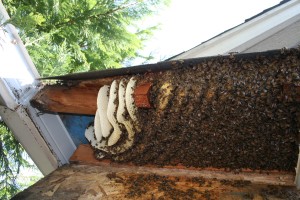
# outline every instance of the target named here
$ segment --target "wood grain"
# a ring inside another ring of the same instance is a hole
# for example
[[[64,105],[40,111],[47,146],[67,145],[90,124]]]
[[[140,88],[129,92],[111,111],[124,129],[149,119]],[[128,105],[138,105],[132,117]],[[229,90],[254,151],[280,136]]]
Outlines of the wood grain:
[[[76,87],[59,86],[55,87],[47,86],[39,92],[31,101],[31,105],[37,108],[41,111],[46,112],[50,112],[77,114],[81,114],[94,115],[96,111],[96,100],[99,87],[89,87],[87,88],[74,86]]]
[[[31,101],[31,105],[36,108],[43,112],[54,113],[82,114],[89,115],[95,115],[96,109],[97,109],[96,105],[97,95],[100,88],[104,85],[110,85],[113,80],[119,80],[121,77],[114,77],[112,78],[108,78],[92,80],[76,82],[76,84],[73,83],[68,86],[56,84],[57,85],[45,85],[34,97]],[[149,95],[151,84],[147,83],[137,87],[134,96],[136,103],[137,107],[147,108],[151,107],[149,99]]]
[[[149,98],[150,93],[150,89],[152,85],[151,83],[143,83],[145,84],[138,85],[134,91],[134,100],[136,107],[141,108],[151,108],[150,97]]]
[[[293,186],[277,185],[284,183],[269,181],[275,178],[275,174],[260,174],[248,173],[248,176],[243,173],[236,175],[231,173],[217,172],[206,170],[171,169],[167,168],[147,167],[117,164],[105,161],[98,161],[93,158],[93,150],[87,145],[83,145],[79,147],[70,160],[73,164],[63,166],[41,180],[35,184],[12,198],[13,200],[18,199],[26,200],[31,199],[43,199],[47,200],[54,199],[101,199],[105,200],[110,199],[191,199],[208,199],[213,200],[226,199],[299,199],[300,193]],[[261,178],[262,184],[256,179],[259,175]],[[79,164],[87,162],[90,165]],[[284,174],[279,177],[284,177]]]
[[[195,177],[200,176],[206,178],[215,178],[220,180],[224,179],[231,180],[245,180],[260,184],[283,185],[290,186],[294,186],[295,173],[288,172],[270,171],[255,171],[247,169],[240,171],[242,172],[230,171],[226,171],[225,169],[211,168],[188,168],[181,165],[173,166],[168,166],[160,167],[148,165],[144,166],[136,166],[130,163],[122,164],[116,163],[109,160],[97,160],[94,155],[93,150],[90,145],[86,144],[87,145],[80,145],[71,157],[69,161],[74,164],[92,165],[101,166],[106,166],[118,168],[126,168],[128,172],[135,173],[155,173],[164,176],[178,176]]]

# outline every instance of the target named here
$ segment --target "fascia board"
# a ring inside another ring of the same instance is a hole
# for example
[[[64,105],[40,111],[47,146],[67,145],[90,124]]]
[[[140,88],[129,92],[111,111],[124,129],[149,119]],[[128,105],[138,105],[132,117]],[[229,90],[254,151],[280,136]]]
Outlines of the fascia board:
[[[50,173],[57,168],[59,164],[56,157],[53,154],[48,147],[48,146],[42,138],[34,123],[32,121],[28,116],[26,111],[21,105],[15,110],[13,111],[3,106],[0,106],[0,114],[2,118],[7,125],[12,131],[17,139],[22,145],[28,154],[32,159],[43,174],[46,175]]]
[[[5,106],[11,109],[15,109],[18,105],[17,101],[18,101],[9,88],[4,79],[0,78],[0,94],[2,101],[2,106]]]
[[[187,51],[176,57],[172,58],[172,60],[184,59],[188,58],[203,57],[224,54],[230,52],[230,50],[235,48],[256,37],[264,33],[296,16],[300,14],[300,0],[295,0],[286,3],[263,14],[220,35],[214,38]]]
[[[48,145],[52,150],[55,154],[58,159],[59,164],[60,166],[64,164],[69,163],[69,159],[76,149],[76,147],[73,141],[60,118],[57,114],[53,114],[41,113],[36,109],[30,106],[27,106],[27,111],[33,121],[39,130],[43,138],[47,141]]]
[[[8,23],[5,27],[5,28],[9,34],[10,37],[16,44],[21,56],[22,56],[24,61],[26,61],[27,65],[25,66],[28,68],[28,72],[29,70],[35,78],[39,78],[40,76],[34,65],[21,39],[18,34],[16,29],[13,25],[9,24]],[[0,1],[0,13],[3,18],[2,20],[5,21],[9,19],[11,19],[10,18],[5,8],[2,3],[2,1]]]

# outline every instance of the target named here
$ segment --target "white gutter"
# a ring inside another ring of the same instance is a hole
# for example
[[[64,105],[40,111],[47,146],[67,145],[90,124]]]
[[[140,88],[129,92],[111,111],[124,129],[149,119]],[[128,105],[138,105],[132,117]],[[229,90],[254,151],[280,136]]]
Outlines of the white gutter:
[[[76,148],[69,134],[63,124],[59,116],[54,114],[46,114],[40,115],[39,111],[30,106],[29,100],[35,95],[39,89],[39,83],[36,79],[39,75],[15,28],[11,25],[5,26],[6,33],[0,30],[0,37],[5,40],[0,50],[0,98],[1,96],[0,114],[2,118],[25,149],[42,173],[46,175],[56,169],[57,167],[67,163]],[[0,14],[6,20],[10,18],[0,1]],[[12,72],[7,69],[15,68]]]
[[[283,4],[259,16],[224,33],[179,55],[171,59],[174,60],[192,58],[226,54],[233,50],[238,52],[242,52],[253,45],[253,41],[245,45],[246,42],[253,40],[260,36],[260,39],[261,40],[268,37],[271,34],[280,30],[296,21],[298,16],[300,15],[300,0],[293,0]],[[269,35],[265,35],[268,31]],[[261,38],[262,34],[265,38]]]

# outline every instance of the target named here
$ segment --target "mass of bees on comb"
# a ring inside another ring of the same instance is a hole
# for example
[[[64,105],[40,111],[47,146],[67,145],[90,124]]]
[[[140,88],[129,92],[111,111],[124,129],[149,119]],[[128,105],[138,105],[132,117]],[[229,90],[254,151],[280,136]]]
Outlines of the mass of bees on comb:
[[[134,130],[134,140],[131,147],[120,153],[113,153],[96,149],[95,153],[101,158],[105,157],[118,162],[131,162],[138,165],[144,165],[148,164],[161,166],[178,165],[201,168],[208,167],[231,169],[275,170],[294,171],[298,157],[298,142],[300,127],[300,51],[296,49],[289,49],[276,54],[264,55],[260,54],[249,56],[222,56],[204,59],[193,62],[175,62],[175,68],[159,72],[142,74],[133,76],[137,85],[145,83],[151,83],[149,100],[152,108],[134,108],[134,114],[137,126]],[[120,139],[115,145],[119,145],[126,140],[127,133],[124,133],[126,139]]]

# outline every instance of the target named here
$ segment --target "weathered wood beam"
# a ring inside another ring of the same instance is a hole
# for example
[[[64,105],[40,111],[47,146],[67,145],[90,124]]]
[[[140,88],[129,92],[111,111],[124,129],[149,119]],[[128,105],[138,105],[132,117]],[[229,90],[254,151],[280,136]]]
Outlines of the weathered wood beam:
[[[95,80],[91,80],[78,82],[68,85],[48,85],[44,86],[31,101],[32,106],[37,107],[40,111],[45,112],[65,113],[74,114],[79,114],[94,115],[96,111],[96,105],[97,95],[100,88],[104,85],[110,85],[113,80],[117,79],[118,81],[119,77],[112,78],[107,78]],[[150,83],[143,83],[142,85],[138,85],[135,91],[134,96],[137,107],[146,108],[150,108],[149,93],[151,85]]]
[[[99,87],[89,87],[87,88],[76,86],[69,87],[65,86],[45,86],[31,101],[32,106],[37,108],[43,112],[53,112],[62,113],[79,114],[94,115],[96,111],[96,100]]]
[[[120,167],[108,165],[97,166],[79,165],[67,165],[58,169],[35,184],[12,198],[12,200],[20,199],[24,200],[39,199],[47,200],[58,199],[135,199],[299,199],[300,192],[293,187],[287,186],[278,186],[252,183],[246,180],[228,180],[227,178],[219,180],[213,177],[207,178],[203,177],[199,174],[196,175],[192,173],[187,175],[173,173],[171,170],[159,169],[144,171],[143,168],[134,168],[124,166]]]
[[[115,78],[108,77],[110,78],[105,78],[93,80],[79,81],[70,81],[69,83],[65,84],[46,85],[32,98],[31,102],[32,106],[38,108],[41,112],[60,113],[79,114],[94,115],[96,111],[96,101],[97,95],[99,88],[105,85],[111,84],[113,79],[117,79],[120,77],[113,77]]]
[[[225,179],[230,180],[242,180],[251,181],[252,183],[263,184],[279,185],[294,186],[294,180],[295,174],[290,172],[266,171],[262,171],[244,170],[240,172],[232,171],[225,171],[225,169],[209,168],[196,168],[180,166],[167,166],[160,168],[153,166],[136,166],[132,164],[122,164],[114,163],[109,160],[97,160],[94,155],[93,150],[90,145],[80,145],[71,157],[69,161],[74,164],[88,165],[107,166],[119,168],[127,168],[133,173],[137,173],[141,174],[148,173],[154,173],[163,176],[176,176],[195,177],[200,176],[206,178],[215,178],[219,180]]]
[[[282,172],[269,172],[269,174],[262,172],[244,172],[236,173],[205,169],[180,168],[168,167],[160,168],[152,166],[136,166],[128,164],[120,164],[96,160],[93,155],[93,151],[89,145],[81,145],[70,159],[71,165],[63,166],[28,188],[14,196],[12,200],[20,199],[24,200],[35,199],[42,199],[46,200],[57,199],[158,199],[162,198],[167,199],[258,199],[299,199],[300,193],[293,185],[293,174]]]

